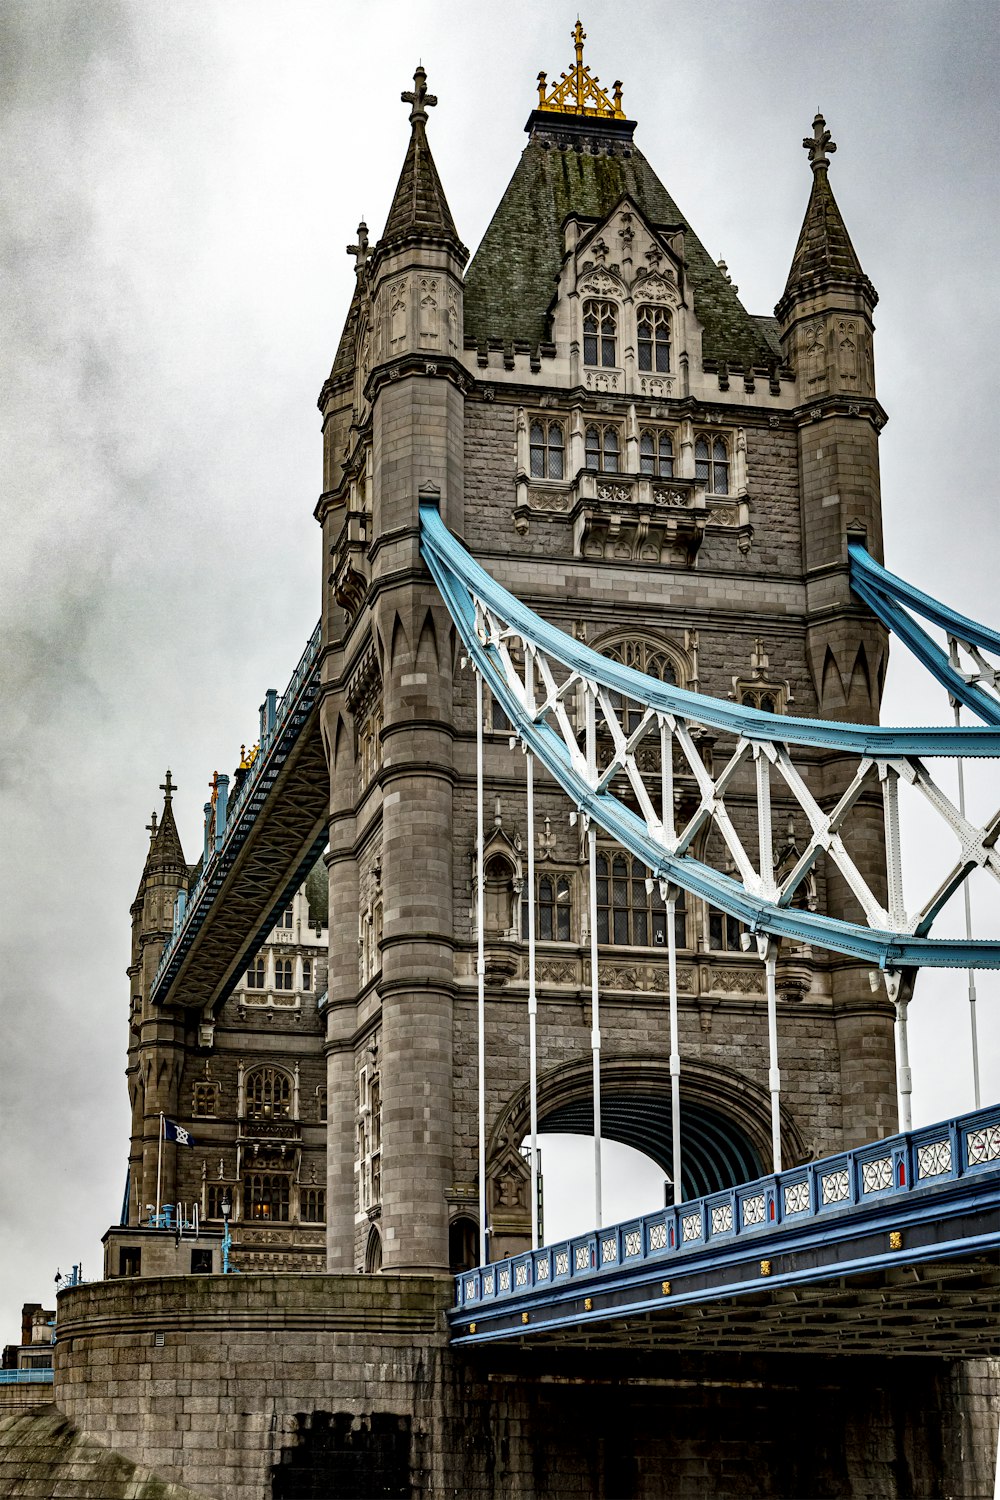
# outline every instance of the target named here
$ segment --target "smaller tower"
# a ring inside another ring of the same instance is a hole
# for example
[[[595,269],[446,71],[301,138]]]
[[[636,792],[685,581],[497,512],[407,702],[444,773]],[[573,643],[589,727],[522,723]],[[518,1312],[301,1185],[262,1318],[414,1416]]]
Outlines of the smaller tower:
[[[889,643],[883,626],[851,593],[848,541],[860,538],[880,561],[883,553],[877,437],[886,417],[876,398],[873,357],[873,313],[878,297],[855,252],[829,183],[829,160],[836,147],[819,112],[805,140],[813,175],[811,194],[783,295],[776,308],[784,357],[796,374],[801,509],[807,620],[806,649],[821,719],[877,723]],[[853,1145],[896,1128],[892,1010],[884,994],[873,995],[864,968],[842,958],[833,962],[831,976],[840,1055],[845,1144]],[[871,888],[884,900],[883,815],[878,789],[865,791],[855,812],[856,827],[864,819],[864,833],[858,837],[858,858]],[[826,869],[829,914],[861,921],[862,914],[846,883],[831,861]],[[818,773],[819,791],[824,808],[832,808],[845,788],[848,772],[836,757],[826,757]]]
[[[131,987],[129,1048],[127,1072],[132,1115],[130,1166],[129,1222],[138,1222],[145,1204],[155,1200],[160,1110],[169,1115],[176,1111],[176,1092],[184,1057],[184,1017],[172,1010],[149,1005],[152,986],[165,943],[172,933],[177,894],[188,890],[189,874],[171,805],[175,788],[169,768],[160,789],[164,792],[163,808],[158,820],[155,811],[148,826],[150,844],[137,895],[132,907],[132,961],[128,970]],[[169,1182],[160,1184],[165,1199],[171,1196]]]

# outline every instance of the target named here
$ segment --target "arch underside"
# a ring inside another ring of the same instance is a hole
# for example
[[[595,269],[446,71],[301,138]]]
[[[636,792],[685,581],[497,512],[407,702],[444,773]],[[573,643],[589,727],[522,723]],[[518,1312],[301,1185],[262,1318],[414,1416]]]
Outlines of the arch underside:
[[[684,1199],[695,1198],[759,1178],[765,1170],[755,1145],[737,1122],[695,1101],[683,1101],[681,1114],[682,1188]],[[632,1147],[654,1161],[669,1179],[672,1169],[673,1143],[669,1101],[656,1093],[601,1094],[601,1136]],[[574,1098],[545,1113],[539,1120],[539,1132],[593,1135],[593,1104],[590,1098]]]

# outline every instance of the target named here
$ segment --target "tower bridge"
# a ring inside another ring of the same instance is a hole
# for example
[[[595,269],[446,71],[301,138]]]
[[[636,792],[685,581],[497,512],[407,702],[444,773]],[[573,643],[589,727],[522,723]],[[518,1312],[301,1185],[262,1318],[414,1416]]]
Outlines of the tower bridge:
[[[635,142],[635,123],[586,66],[578,22],[574,65],[529,114],[526,147],[472,262],[460,238],[427,139],[432,95],[422,66],[406,92],[411,136],[385,227],[373,247],[359,225],[350,308],[321,401],[322,616],[284,695],[264,698],[258,747],[213,783],[199,863],[186,861],[174,820],[169,773],[133,911],[128,1074],[132,1116],[126,1220],[109,1232],[105,1281],[61,1294],[55,1392],[71,1418],[172,1478],[229,1500],[319,1492],[513,1494],[658,1494],[696,1475],[682,1430],[731,1453],[713,1469],[713,1494],[853,1492],[822,1455],[846,1454],[865,1494],[951,1491],[982,1495],[992,1457],[988,1373],[970,1357],[995,1354],[1000,1116],[990,1099],[967,1116],[912,1130],[907,1011],[922,967],[1000,967],[997,935],[938,936],[939,916],[977,870],[1000,879],[996,818],[976,826],[940,768],[1000,755],[996,634],[896,578],[883,567],[872,287],[829,185],[831,136],[819,114],[805,144],[813,182],[775,316],[751,315]],[[553,1121],[594,1138],[590,1232],[542,1243],[537,1136]],[[922,729],[879,726],[890,631],[912,648],[954,701],[955,723]],[[661,1211],[612,1227],[604,1214],[602,1136],[636,1142],[664,1168],[670,1200]],[[901,853],[907,806],[920,799],[955,839],[955,855],[914,894]],[[167,1202],[229,1245],[240,1276],[195,1276],[185,1236],[149,1227],[148,1204]],[[193,1413],[206,1399],[231,1441],[224,1465],[199,1464]],[[810,1438],[793,1433],[781,1387],[809,1406]],[[158,1421],[132,1391],[155,1381]],[[665,1376],[662,1349],[684,1356]]]

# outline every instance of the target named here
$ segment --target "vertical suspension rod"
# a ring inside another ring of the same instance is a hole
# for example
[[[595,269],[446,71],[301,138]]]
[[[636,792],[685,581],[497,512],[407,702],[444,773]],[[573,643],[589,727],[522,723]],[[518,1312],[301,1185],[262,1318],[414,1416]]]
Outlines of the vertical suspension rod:
[[[478,1156],[480,1232],[479,1236],[480,1266],[487,1265],[487,1201],[485,1112],[486,1104],[485,1081],[485,956],[484,933],[484,807],[483,680],[480,672],[476,671],[477,763],[477,1037],[478,1059]]]
[[[600,1031],[597,922],[596,828],[591,820],[588,825],[588,846],[591,979],[591,1039],[593,1082],[593,1113],[595,1154],[594,1171],[595,1224],[596,1229],[602,1228],[602,1181],[600,1055],[601,1042]],[[596,702],[594,690],[588,685],[585,689],[585,733],[587,776],[591,787],[596,786],[597,778],[596,734]]]
[[[537,1250],[539,1243],[537,1066],[536,926],[535,845],[533,777],[533,756],[529,749],[526,754],[527,829],[528,941],[529,1090],[531,1145],[531,1196],[532,1248]],[[534,710],[533,679],[533,659],[528,651],[525,664],[526,698],[529,715]]]
[[[981,1103],[980,1076],[976,1006],[977,998],[974,968],[967,971],[974,1101],[974,1107],[979,1110]],[[968,875],[963,883],[966,939],[972,942],[972,926],[970,885]],[[964,820],[966,815],[964,763],[959,755],[957,761],[959,812]],[[961,709],[957,700],[952,700],[956,728],[961,726]],[[952,665],[957,669],[958,665],[956,643],[951,641]]]
[[[767,939],[764,952],[766,983],[769,1045],[769,1088],[771,1104],[772,1146],[773,1172],[780,1173],[782,1169],[782,1160],[780,1122],[780,1072],[778,1064],[776,996],[776,975],[777,943],[772,939]]]
[[[668,887],[667,902],[670,1053],[669,1061],[671,1097],[672,1173],[673,1203],[678,1206],[682,1201],[682,1158],[681,1135],[679,1030],[676,950],[676,893],[674,887]],[[673,776],[673,732],[661,718],[660,727],[661,790],[661,814],[665,835],[672,848],[676,836]]]

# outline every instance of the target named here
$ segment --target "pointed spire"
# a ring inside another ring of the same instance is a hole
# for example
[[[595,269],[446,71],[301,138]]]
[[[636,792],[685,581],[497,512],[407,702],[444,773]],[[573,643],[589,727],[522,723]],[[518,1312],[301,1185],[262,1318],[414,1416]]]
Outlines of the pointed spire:
[[[410,104],[411,138],[379,248],[413,238],[451,241],[465,258],[467,252],[461,244],[426,137],[427,110],[437,104],[437,97],[426,92],[426,71],[419,65],[414,73],[414,89],[401,94],[402,101]]]
[[[150,833],[150,847],[146,862],[146,872],[176,865],[186,867],[182,848],[172,808],[172,796],[177,789],[169,769],[160,788],[164,793],[163,810],[158,822],[155,811],[147,828]]]
[[[778,317],[783,317],[790,300],[798,294],[816,290],[829,281],[855,283],[867,291],[874,307],[877,296],[861,266],[833,194],[828,178],[829,158],[837,149],[821,113],[817,111],[813,124],[813,135],[803,139],[802,145],[808,151],[813,177],[812,190],[784,292],[776,310]]]

